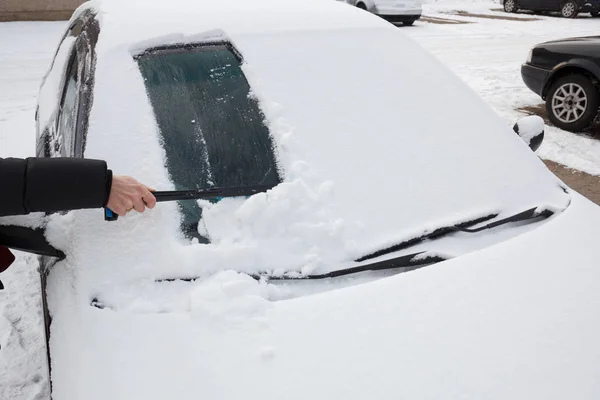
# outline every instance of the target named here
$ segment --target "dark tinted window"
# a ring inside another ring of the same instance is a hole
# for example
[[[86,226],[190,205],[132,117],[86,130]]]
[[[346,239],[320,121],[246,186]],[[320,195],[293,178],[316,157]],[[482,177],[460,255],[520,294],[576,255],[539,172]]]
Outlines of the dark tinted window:
[[[227,45],[211,45],[150,50],[137,57],[167,156],[167,168],[173,182],[178,190],[193,189],[241,187],[261,185],[276,186],[279,181],[271,138],[256,100],[250,94],[250,87],[241,69],[240,60]],[[201,211],[195,201],[181,202],[186,233],[194,236]]]
[[[72,156],[73,141],[74,141],[77,123],[78,99],[79,95],[78,84],[78,65],[77,58],[74,53],[70,61],[67,73],[65,77],[64,91],[62,96],[58,121],[58,135],[60,146],[61,155],[66,156]]]

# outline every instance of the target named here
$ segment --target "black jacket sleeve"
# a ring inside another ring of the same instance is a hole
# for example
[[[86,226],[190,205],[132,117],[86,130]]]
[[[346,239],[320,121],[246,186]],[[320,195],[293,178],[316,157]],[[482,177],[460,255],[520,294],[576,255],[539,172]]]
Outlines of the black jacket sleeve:
[[[0,216],[27,214],[31,212],[51,212],[90,208],[100,208],[106,205],[110,192],[112,180],[112,173],[107,167],[106,162],[99,160],[72,158],[30,158],[24,159],[12,158],[0,159]]]

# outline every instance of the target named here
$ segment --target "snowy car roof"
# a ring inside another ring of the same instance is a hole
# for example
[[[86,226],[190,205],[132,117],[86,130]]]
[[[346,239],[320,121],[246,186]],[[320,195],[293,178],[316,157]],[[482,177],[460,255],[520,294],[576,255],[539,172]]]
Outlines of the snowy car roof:
[[[260,34],[287,31],[312,30],[329,30],[355,28],[384,27],[392,26],[374,15],[365,15],[359,10],[342,3],[331,0],[263,0],[253,1],[221,0],[217,1],[207,0],[176,0],[167,2],[155,0],[148,1],[140,0],[133,0],[125,2],[117,0],[92,0],[85,3],[74,13],[74,17],[86,10],[94,10],[104,29],[103,35],[110,36],[110,42],[133,42],[163,35],[184,34],[193,34],[214,29],[224,30],[232,35]]]

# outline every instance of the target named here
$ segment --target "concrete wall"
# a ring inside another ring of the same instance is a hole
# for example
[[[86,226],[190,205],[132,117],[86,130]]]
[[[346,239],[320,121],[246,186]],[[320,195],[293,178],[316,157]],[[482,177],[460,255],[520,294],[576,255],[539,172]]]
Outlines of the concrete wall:
[[[84,0],[0,0],[0,21],[49,20],[68,20],[76,8],[84,2]]]

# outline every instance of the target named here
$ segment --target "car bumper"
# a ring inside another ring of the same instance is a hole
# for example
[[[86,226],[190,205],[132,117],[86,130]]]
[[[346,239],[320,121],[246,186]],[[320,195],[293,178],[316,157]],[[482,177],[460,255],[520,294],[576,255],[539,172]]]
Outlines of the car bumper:
[[[405,14],[378,14],[378,16],[392,23],[398,23],[405,22],[414,21],[418,20],[421,16],[421,10],[415,10],[413,11],[409,11]]]
[[[541,97],[543,97],[543,90],[550,74],[550,71],[527,64],[523,64],[521,68],[521,72],[522,78],[527,87]]]
[[[584,5],[581,7],[580,12],[596,12],[600,11],[600,0],[587,0]]]

